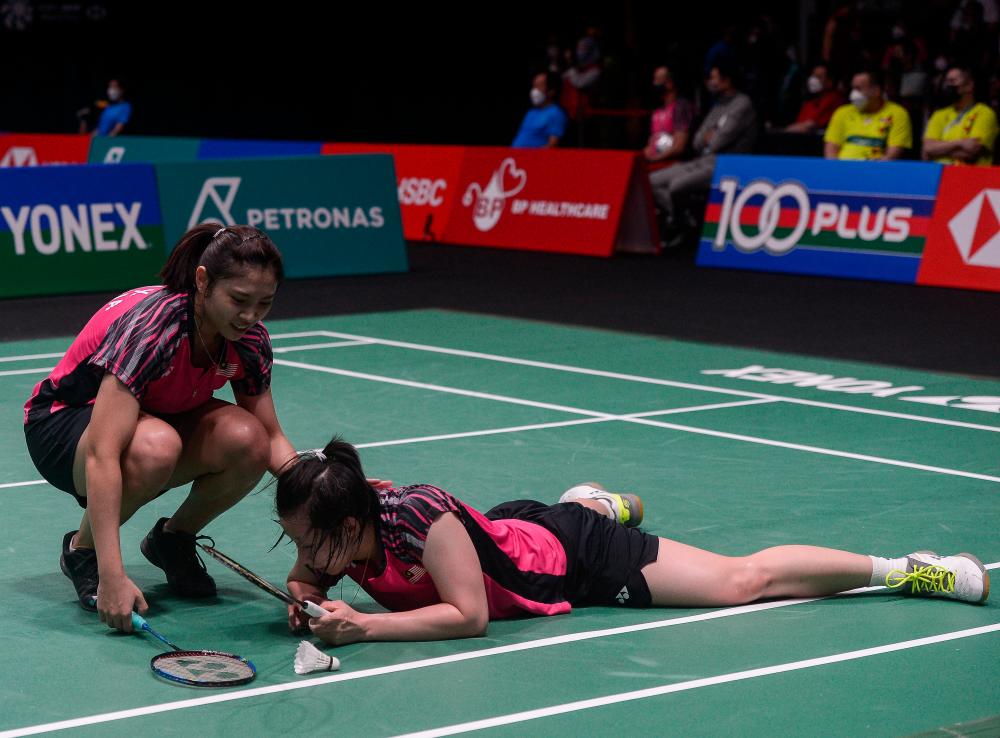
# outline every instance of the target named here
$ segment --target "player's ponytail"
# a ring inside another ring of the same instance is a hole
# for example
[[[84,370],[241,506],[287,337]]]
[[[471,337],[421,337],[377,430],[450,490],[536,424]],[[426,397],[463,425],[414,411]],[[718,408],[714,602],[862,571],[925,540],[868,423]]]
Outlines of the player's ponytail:
[[[160,274],[163,283],[169,291],[192,293],[196,291],[195,274],[198,266],[204,266],[209,275],[209,285],[216,280],[234,276],[249,266],[270,269],[279,284],[284,278],[282,258],[276,246],[267,235],[255,228],[237,225],[224,227],[216,223],[204,223],[192,227],[180,239],[169,256]]]

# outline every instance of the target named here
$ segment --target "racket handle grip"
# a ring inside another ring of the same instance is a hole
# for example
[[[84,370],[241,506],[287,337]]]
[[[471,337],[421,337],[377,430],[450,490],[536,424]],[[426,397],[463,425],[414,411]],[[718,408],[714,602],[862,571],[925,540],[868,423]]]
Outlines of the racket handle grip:
[[[134,631],[140,631],[148,627],[147,621],[140,615],[136,612],[134,610],[131,614],[131,620]]]
[[[322,617],[327,614],[327,611],[315,603],[310,601],[304,601],[301,606],[302,610],[312,617],[317,618]]]

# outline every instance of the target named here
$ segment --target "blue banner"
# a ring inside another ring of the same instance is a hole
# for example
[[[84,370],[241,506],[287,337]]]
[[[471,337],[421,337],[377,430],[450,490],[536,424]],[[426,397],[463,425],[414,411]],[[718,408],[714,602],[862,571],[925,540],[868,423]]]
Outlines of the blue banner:
[[[214,159],[234,159],[264,157],[314,156],[321,154],[322,142],[300,141],[233,140],[219,139],[203,139],[200,144],[197,155],[199,160]]]
[[[941,165],[921,162],[858,162],[759,156],[719,156],[716,163],[697,260],[698,265],[869,279],[909,283],[915,282],[933,210],[942,169]]]

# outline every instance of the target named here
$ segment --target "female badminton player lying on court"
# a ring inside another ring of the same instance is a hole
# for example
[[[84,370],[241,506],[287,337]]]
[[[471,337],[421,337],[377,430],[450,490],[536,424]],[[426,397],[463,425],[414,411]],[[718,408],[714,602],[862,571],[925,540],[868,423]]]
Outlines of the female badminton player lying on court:
[[[127,291],[100,308],[79,334],[53,372],[36,386],[25,407],[25,432],[30,455],[39,471],[53,486],[70,493],[85,510],[79,530],[65,535],[59,565],[74,585],[81,607],[98,610],[102,621],[122,630],[131,630],[131,612],[147,610],[143,594],[124,572],[118,527],[166,489],[193,482],[189,495],[170,518],[161,518],[141,543],[143,555],[166,573],[168,583],[179,597],[214,596],[216,586],[195,552],[195,536],[204,525],[235,504],[254,487],[266,469],[277,471],[296,454],[278,423],[270,393],[272,354],[268,332],[259,321],[267,314],[283,276],[281,255],[268,236],[253,227],[203,224],[185,232],[160,273],[164,284]],[[228,381],[233,387],[236,405],[211,396]]]
[[[299,463],[279,476],[275,504],[283,531],[297,545],[298,557],[287,579],[292,596],[319,603],[329,614],[310,619],[296,607],[289,607],[289,624],[294,631],[307,626],[323,641],[336,645],[373,640],[430,640],[483,635],[491,618],[568,613],[573,605],[710,607],[736,605],[764,598],[821,596],[870,585],[884,585],[895,591],[985,603],[990,579],[980,562],[968,554],[943,557],[923,552],[893,560],[804,545],[777,546],[743,557],[726,557],[639,531],[643,508],[637,496],[609,493],[592,484],[571,488],[553,506],[531,501],[506,502],[482,514],[441,489],[426,485],[374,490],[366,481],[355,447],[334,438],[321,453],[301,455]],[[342,601],[327,601],[327,590],[345,573],[391,613],[361,614]]]

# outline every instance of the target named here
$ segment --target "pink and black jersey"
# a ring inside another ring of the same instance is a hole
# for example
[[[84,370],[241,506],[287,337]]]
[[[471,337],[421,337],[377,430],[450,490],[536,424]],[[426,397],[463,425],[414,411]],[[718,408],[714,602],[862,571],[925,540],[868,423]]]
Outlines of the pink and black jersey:
[[[564,592],[564,582],[567,572],[567,554],[560,540],[545,527],[525,520],[488,518],[443,490],[426,484],[377,491],[381,507],[380,535],[386,562],[383,572],[365,571],[363,566],[351,565],[343,572],[353,579],[381,605],[391,610],[408,610],[435,604],[441,601],[431,577],[422,566],[423,550],[429,528],[442,513],[451,512],[456,514],[468,532],[480,559],[491,619],[527,615],[551,615],[569,613],[572,608]]]
[[[262,324],[256,324],[236,342],[226,342],[219,365],[206,368],[195,367],[191,362],[194,331],[193,298],[190,294],[171,292],[159,285],[134,289],[111,300],[92,317],[50,375],[36,385],[24,408],[25,425],[66,408],[93,404],[105,372],[113,374],[131,391],[144,411],[160,414],[180,413],[196,408],[211,398],[214,391],[231,382],[235,394],[259,395],[269,388],[273,358],[268,332]]]

